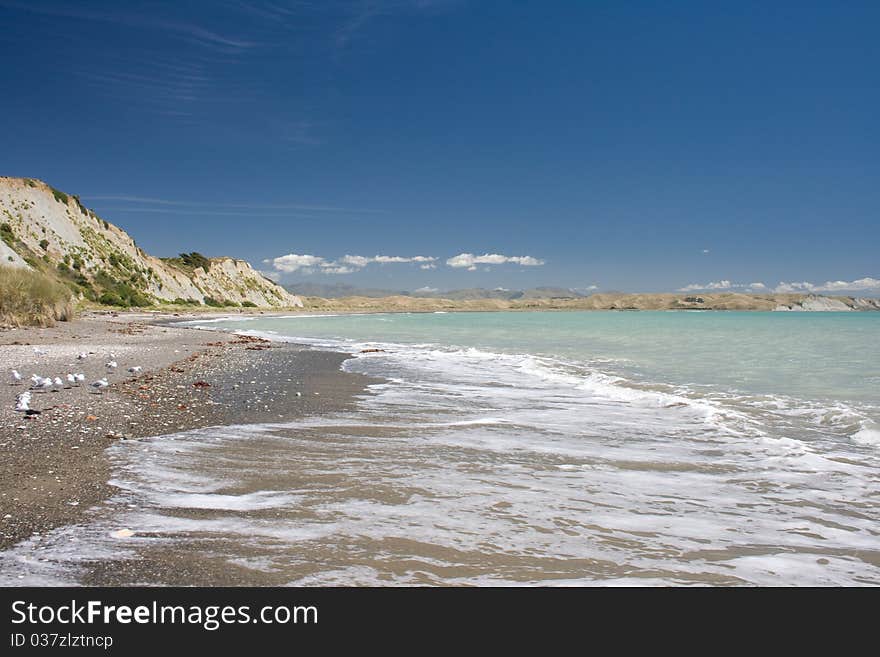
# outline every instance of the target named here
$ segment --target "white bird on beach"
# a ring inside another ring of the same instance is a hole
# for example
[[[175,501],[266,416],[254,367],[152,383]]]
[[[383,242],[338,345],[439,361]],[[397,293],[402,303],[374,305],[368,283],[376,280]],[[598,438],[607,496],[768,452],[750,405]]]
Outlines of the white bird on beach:
[[[53,381],[53,388],[56,392],[57,391],[62,388],[64,384],[63,380],[59,377],[55,377]]]
[[[77,385],[81,384],[84,381],[85,377],[83,373],[76,373],[73,375]]]
[[[100,393],[105,388],[109,386],[109,383],[105,377],[89,385],[97,392]]]
[[[105,364],[105,368],[112,373],[118,366],[117,362],[115,360],[111,360]]]
[[[38,382],[32,388],[41,391],[45,391],[53,387],[54,383],[53,379],[48,377],[44,378],[40,377]]]
[[[30,378],[31,382],[35,386],[41,382],[42,381],[42,377],[40,375],[36,374],[32,374]]]
[[[142,370],[142,366],[134,366],[130,368],[129,367],[128,372],[134,374],[140,373]]]
[[[85,352],[81,352],[77,355],[77,359],[80,360],[85,360],[88,356],[89,355]]]
[[[69,372],[66,376],[67,383],[69,384],[68,387],[71,387],[76,384],[76,378],[74,374],[70,373]]]
[[[10,374],[10,383],[14,385],[20,384],[22,380],[22,376],[17,370],[13,369]]]
[[[34,354],[40,356],[45,355],[49,352],[48,351],[39,347],[34,346],[33,348]]]
[[[18,412],[25,412],[30,410],[29,405],[31,397],[30,392],[25,392],[17,396],[15,410]]]

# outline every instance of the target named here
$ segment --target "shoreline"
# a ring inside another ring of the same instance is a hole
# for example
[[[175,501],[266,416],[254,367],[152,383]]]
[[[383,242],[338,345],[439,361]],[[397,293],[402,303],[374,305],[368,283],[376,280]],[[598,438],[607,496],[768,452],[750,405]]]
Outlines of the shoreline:
[[[88,516],[90,510],[114,494],[106,448],[119,440],[135,440],[211,426],[291,421],[309,414],[334,411],[352,406],[373,380],[365,376],[343,372],[340,367],[352,354],[314,349],[292,343],[276,343],[226,332],[172,325],[198,317],[160,313],[89,314],[51,328],[23,328],[0,331],[0,369],[4,370],[0,389],[5,393],[0,408],[0,551],[63,525],[75,524]],[[87,378],[82,386],[32,394],[31,408],[42,412],[28,418],[13,409],[16,395],[28,388],[31,373],[64,378],[67,372],[83,372]],[[102,394],[92,392],[88,384],[106,375],[111,384]],[[18,369],[26,382],[18,385],[9,384],[9,370]],[[119,362],[115,373],[109,375],[104,365],[111,358]],[[144,369],[133,375],[126,370],[137,365]],[[76,360],[79,352],[89,353],[85,360]]]

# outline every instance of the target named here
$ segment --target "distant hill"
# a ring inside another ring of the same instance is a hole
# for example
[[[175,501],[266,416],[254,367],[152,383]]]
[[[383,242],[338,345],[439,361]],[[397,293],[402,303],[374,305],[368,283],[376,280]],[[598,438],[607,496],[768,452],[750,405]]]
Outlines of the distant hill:
[[[79,298],[116,306],[141,306],[164,302],[175,302],[196,305],[244,305],[262,307],[287,307],[301,304],[300,300],[252,268],[247,262],[229,257],[208,258],[196,252],[183,254],[175,258],[160,259],[145,253],[125,231],[100,217],[82,204],[77,196],[67,194],[35,179],[0,177],[0,264],[38,271],[64,284]]]
[[[492,299],[506,300],[525,299],[576,299],[585,296],[567,288],[549,287],[541,287],[524,290],[473,288],[444,291],[427,292],[419,290],[409,291],[369,288],[361,288],[346,284],[326,284],[310,282],[290,283],[285,286],[288,291],[297,295],[330,299],[351,297],[380,298],[398,296],[407,296],[419,298],[458,300],[456,301]]]
[[[405,291],[370,288],[361,288],[351,285],[341,283],[331,284],[325,284],[313,282],[297,282],[284,285],[286,290],[296,295],[329,298],[339,298],[357,296],[361,297],[376,298],[395,296],[407,296],[411,294]]]
[[[880,311],[880,299],[860,297],[828,297],[800,294],[750,294],[725,292],[693,296],[682,294],[661,293],[641,294],[604,293],[574,298],[544,297],[506,299],[502,298],[488,298],[450,299],[447,293],[438,293],[437,298],[430,298],[400,295],[378,298],[355,296],[334,299],[313,297],[305,299],[307,309],[334,312],[342,311],[373,312],[401,311],[412,312],[520,310],[601,310],[636,311],[640,310],[725,311]]]

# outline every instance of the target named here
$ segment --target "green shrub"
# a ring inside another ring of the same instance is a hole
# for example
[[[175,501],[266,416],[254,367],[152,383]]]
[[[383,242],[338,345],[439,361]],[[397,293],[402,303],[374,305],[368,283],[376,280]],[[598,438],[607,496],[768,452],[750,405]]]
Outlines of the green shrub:
[[[14,233],[10,224],[5,222],[0,225],[0,237],[8,246],[13,246],[15,241],[15,237]]]
[[[216,299],[212,297],[204,297],[204,304],[213,307],[238,307],[239,305],[237,302],[229,300],[223,299]]]
[[[40,246],[44,251],[48,249],[49,243],[50,242],[46,239],[42,239],[39,243]]]
[[[61,191],[54,188],[49,188],[52,190],[55,200],[64,204],[67,205],[69,201],[68,195]]]
[[[74,199],[82,214],[86,215],[90,215],[90,211],[83,205],[78,195],[73,195],[73,199]]]
[[[164,261],[177,266],[190,272],[191,273],[195,268],[199,267],[203,268],[205,272],[209,271],[211,263],[210,259],[203,255],[197,252],[181,253],[175,258],[163,258]]]
[[[98,287],[102,290],[102,294],[98,296],[98,301],[102,304],[126,307],[135,306],[147,306],[152,305],[151,299],[141,291],[126,282],[119,281],[104,271],[100,271],[95,274],[94,280]]]
[[[241,303],[241,306],[244,307],[254,308],[258,307],[256,303],[246,300]]]
[[[105,305],[110,305],[114,306],[127,307],[131,305],[127,304],[119,295],[111,292],[103,292],[98,298],[98,302]]]

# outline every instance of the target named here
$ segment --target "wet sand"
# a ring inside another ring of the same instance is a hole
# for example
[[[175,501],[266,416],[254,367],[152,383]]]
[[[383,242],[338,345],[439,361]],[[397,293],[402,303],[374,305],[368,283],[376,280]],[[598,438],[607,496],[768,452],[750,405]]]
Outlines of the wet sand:
[[[0,332],[0,530],[0,549],[5,549],[29,537],[85,519],[92,508],[113,494],[106,448],[118,440],[132,440],[208,426],[286,421],[308,414],[330,412],[349,407],[372,379],[340,371],[347,354],[309,350],[296,345],[273,343],[217,331],[196,330],[166,325],[184,318],[125,313],[89,315],[51,328],[12,329]],[[84,372],[86,379],[84,386],[32,394],[31,408],[42,412],[28,417],[14,410],[15,397],[30,384],[10,385],[9,373],[14,367],[26,380],[33,374],[64,378],[68,372]],[[88,384],[106,375],[112,385],[101,394],[93,393]],[[104,365],[112,356],[119,366],[111,375]],[[126,370],[137,365],[144,369],[135,375]],[[80,351],[89,354],[85,360],[76,359]]]

